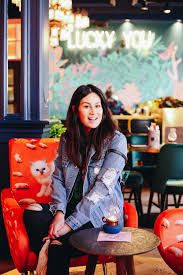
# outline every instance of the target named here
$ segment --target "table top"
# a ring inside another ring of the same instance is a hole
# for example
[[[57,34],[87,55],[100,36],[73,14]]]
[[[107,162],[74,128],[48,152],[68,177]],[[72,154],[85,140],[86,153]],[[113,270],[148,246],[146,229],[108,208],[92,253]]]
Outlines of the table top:
[[[160,152],[161,144],[159,148],[156,148],[150,147],[147,145],[129,145],[128,150],[130,151],[134,151],[148,153],[158,153]]]
[[[136,119],[143,120],[152,119],[155,117],[153,116],[140,115],[136,114],[128,115],[121,114],[119,115],[112,115],[112,117],[115,121],[115,119],[120,120],[129,120]]]
[[[125,232],[132,232],[132,242],[124,242],[102,241],[97,241],[98,233],[103,230],[100,228],[93,228],[79,231],[73,234],[70,239],[71,244],[76,248],[87,254],[95,255],[116,256],[126,256],[135,255],[147,252],[152,250],[158,246],[160,241],[158,237],[154,234],[149,231],[143,229],[135,228],[124,227],[122,231]]]

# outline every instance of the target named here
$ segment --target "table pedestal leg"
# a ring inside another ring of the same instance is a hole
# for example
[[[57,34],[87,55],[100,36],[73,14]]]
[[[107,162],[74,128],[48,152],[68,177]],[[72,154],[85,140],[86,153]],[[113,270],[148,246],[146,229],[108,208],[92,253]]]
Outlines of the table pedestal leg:
[[[120,257],[116,257],[116,274],[119,275],[126,275],[126,266],[125,257],[123,256],[118,256]]]
[[[127,275],[135,275],[135,269],[133,256],[126,256],[126,265]]]
[[[116,257],[116,271],[117,275],[135,275],[135,271],[134,264],[133,256],[123,256],[119,257]]]
[[[94,255],[89,255],[88,258],[88,262],[86,268],[85,275],[94,275],[95,270],[98,258],[98,256]]]

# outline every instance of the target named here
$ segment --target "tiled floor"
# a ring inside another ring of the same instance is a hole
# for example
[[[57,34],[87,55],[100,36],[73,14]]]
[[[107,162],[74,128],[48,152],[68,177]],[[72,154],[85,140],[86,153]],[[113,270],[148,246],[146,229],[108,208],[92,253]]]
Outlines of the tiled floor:
[[[161,257],[155,257],[148,254],[142,254],[144,255],[139,255],[134,257],[135,270],[135,274],[138,275],[155,275],[153,274],[160,275],[175,275],[175,274],[165,263],[162,259]],[[70,268],[70,275],[84,275],[85,273],[85,267],[77,267],[73,268]],[[107,266],[107,275],[115,275],[116,273],[115,263],[108,263]],[[97,265],[95,272],[95,275],[101,275],[105,274],[103,272],[102,265]],[[2,274],[5,275],[20,275],[17,270],[12,270],[10,271]],[[58,274],[54,274],[52,275],[56,275]]]
[[[168,271],[159,274],[165,275],[168,274],[175,274],[166,266],[161,258],[157,249],[154,249],[154,250],[148,253],[142,255],[135,258],[137,265],[139,262],[139,266],[137,269],[137,275],[150,275],[154,273],[154,271],[151,272],[153,273],[143,273],[148,267],[148,265],[143,266],[143,272],[141,269],[143,261],[143,257],[150,257],[149,259],[151,262],[152,264],[152,259],[150,260],[150,258],[156,259],[154,260],[156,261],[160,261],[164,268],[168,268]],[[15,275],[20,274],[15,270],[13,270],[14,266],[11,260],[6,260],[8,261],[0,261],[0,274]],[[146,216],[148,204],[149,194],[149,189],[147,188],[143,188],[142,197],[142,198],[144,217]],[[82,267],[79,269],[72,269],[71,275],[79,275],[84,274],[84,268]],[[152,213],[156,213],[153,217],[155,218],[158,214],[159,213],[159,209],[153,205],[152,209]],[[108,275],[110,274],[114,274],[114,267],[110,264]],[[141,227],[149,228],[150,226],[145,223],[145,218],[144,221],[140,226]],[[101,269],[100,268],[102,267],[98,267],[96,274],[101,275],[99,274],[103,274]],[[151,226],[152,227],[153,226],[153,222],[152,221]],[[154,230],[152,229],[147,229],[150,230]],[[133,200],[132,203],[134,203]]]

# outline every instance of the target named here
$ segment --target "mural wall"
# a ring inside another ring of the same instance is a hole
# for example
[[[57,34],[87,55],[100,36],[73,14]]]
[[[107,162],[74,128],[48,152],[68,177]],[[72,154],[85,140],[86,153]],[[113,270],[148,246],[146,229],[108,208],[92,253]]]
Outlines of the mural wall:
[[[66,42],[60,42],[60,47],[54,48],[50,48],[49,67],[49,109],[50,117],[55,116],[65,120],[68,105],[71,97],[74,91],[79,85],[91,83],[100,87],[104,93],[108,85],[112,85],[114,92],[123,103],[126,109],[133,109],[136,104],[146,102],[149,100],[161,97],[170,96],[183,100],[183,47],[181,41],[183,41],[183,24],[180,22],[154,22],[136,21],[131,23],[129,22],[113,22],[104,27],[92,27],[81,32],[74,32]]]

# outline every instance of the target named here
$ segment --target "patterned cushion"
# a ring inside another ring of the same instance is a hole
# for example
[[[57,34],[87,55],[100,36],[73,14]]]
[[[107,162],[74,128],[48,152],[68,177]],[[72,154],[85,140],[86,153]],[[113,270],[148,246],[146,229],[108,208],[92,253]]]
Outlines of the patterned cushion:
[[[9,144],[10,164],[10,185],[17,202],[23,205],[32,202],[38,202],[42,203],[50,201],[51,185],[51,176],[54,170],[54,160],[56,157],[59,139],[41,138],[43,139],[11,139]]]

